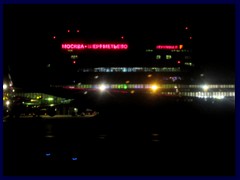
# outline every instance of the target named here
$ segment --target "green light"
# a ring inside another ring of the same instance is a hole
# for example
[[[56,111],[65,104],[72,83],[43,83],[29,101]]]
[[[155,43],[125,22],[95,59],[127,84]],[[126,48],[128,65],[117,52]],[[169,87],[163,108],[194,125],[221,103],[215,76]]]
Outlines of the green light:
[[[127,89],[127,85],[124,85],[124,89]]]
[[[53,101],[55,99],[51,97],[50,97],[46,99],[49,101]]]

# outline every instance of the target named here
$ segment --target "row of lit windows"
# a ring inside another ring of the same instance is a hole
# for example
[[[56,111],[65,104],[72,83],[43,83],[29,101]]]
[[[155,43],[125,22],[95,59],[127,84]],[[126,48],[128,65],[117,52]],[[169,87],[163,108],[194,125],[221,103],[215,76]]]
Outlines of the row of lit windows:
[[[171,52],[189,52],[189,50],[184,49],[182,50],[171,50]],[[153,52],[153,49],[146,49],[146,52]]]
[[[147,88],[145,89],[151,88],[152,85],[150,84],[106,84],[107,89],[108,88],[119,89],[136,88]],[[191,88],[195,88],[199,89],[200,87],[202,90],[203,86],[201,85],[188,85],[170,84],[163,84],[158,86],[163,89],[173,89],[171,88],[179,89],[184,88],[182,89]],[[80,88],[96,88],[101,85],[95,84],[96,85],[90,84],[80,84],[76,86]],[[214,87],[219,86],[216,88],[235,88],[235,86],[233,85],[207,85],[210,87]],[[210,92],[203,92],[206,93],[212,93]],[[219,93],[221,93],[220,91]],[[74,89],[74,86],[73,87]]]
[[[210,88],[235,88],[235,85],[230,84],[232,85],[226,84],[224,85],[207,85],[209,89]],[[202,85],[180,85],[180,87],[185,88],[202,88]]]
[[[84,72],[179,72],[181,71],[180,67],[165,67],[161,68],[155,67],[127,67],[129,68],[125,67],[101,67],[97,68],[85,68],[79,69],[79,71]]]
[[[235,97],[235,92],[178,92],[180,93],[174,92],[161,92],[161,94],[170,95],[176,95],[176,94],[184,96],[195,97],[216,98],[231,97]]]

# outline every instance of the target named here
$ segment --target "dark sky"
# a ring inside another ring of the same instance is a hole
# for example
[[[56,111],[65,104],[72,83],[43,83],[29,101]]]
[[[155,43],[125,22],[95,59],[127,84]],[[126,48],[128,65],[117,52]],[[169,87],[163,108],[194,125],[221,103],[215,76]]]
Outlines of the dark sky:
[[[34,78],[41,80],[37,75],[40,72],[44,73],[44,69],[49,59],[49,43],[53,33],[57,33],[73,27],[78,28],[86,32],[98,33],[117,34],[125,33],[129,35],[136,45],[149,36],[159,41],[168,37],[168,34],[178,36],[181,34],[179,28],[183,28],[186,24],[191,28],[193,39],[193,61],[211,76],[219,75],[234,77],[235,71],[235,17],[234,6],[226,5],[128,5],[117,5],[113,6],[109,5],[21,5],[4,5],[4,67],[10,66],[12,73],[13,79],[19,83],[28,82],[27,79]]]

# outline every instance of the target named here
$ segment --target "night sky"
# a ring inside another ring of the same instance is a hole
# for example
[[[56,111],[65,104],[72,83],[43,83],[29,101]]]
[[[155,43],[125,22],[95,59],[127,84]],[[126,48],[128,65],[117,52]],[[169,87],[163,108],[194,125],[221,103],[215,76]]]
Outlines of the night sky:
[[[182,34],[179,28],[183,28],[187,25],[191,28],[193,39],[193,61],[207,74],[211,77],[217,77],[222,78],[226,77],[235,78],[235,15],[234,6],[228,5],[128,5],[50,5],[4,5],[4,70],[6,73],[6,66],[10,67],[13,80],[17,86],[21,86],[38,81],[40,85],[46,77],[45,74],[46,65],[49,61],[51,50],[49,44],[51,43],[53,34],[62,32],[72,28],[78,28],[82,31],[94,34],[105,34],[113,37],[122,33],[127,34],[131,40],[136,46],[148,38],[152,38],[157,41],[166,41],[169,35],[178,37]]]

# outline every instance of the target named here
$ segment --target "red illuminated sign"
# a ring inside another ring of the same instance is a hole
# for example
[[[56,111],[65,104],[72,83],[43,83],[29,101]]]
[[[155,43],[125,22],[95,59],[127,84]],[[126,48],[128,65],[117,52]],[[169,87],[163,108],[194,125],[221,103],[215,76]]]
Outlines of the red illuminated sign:
[[[171,50],[182,49],[183,47],[183,45],[158,45],[157,44],[156,49],[160,49]]]
[[[80,50],[88,49],[105,50],[109,50],[107,49],[113,50],[111,49],[117,50],[121,50],[128,49],[128,44],[62,44],[62,49],[73,50],[73,49]]]

